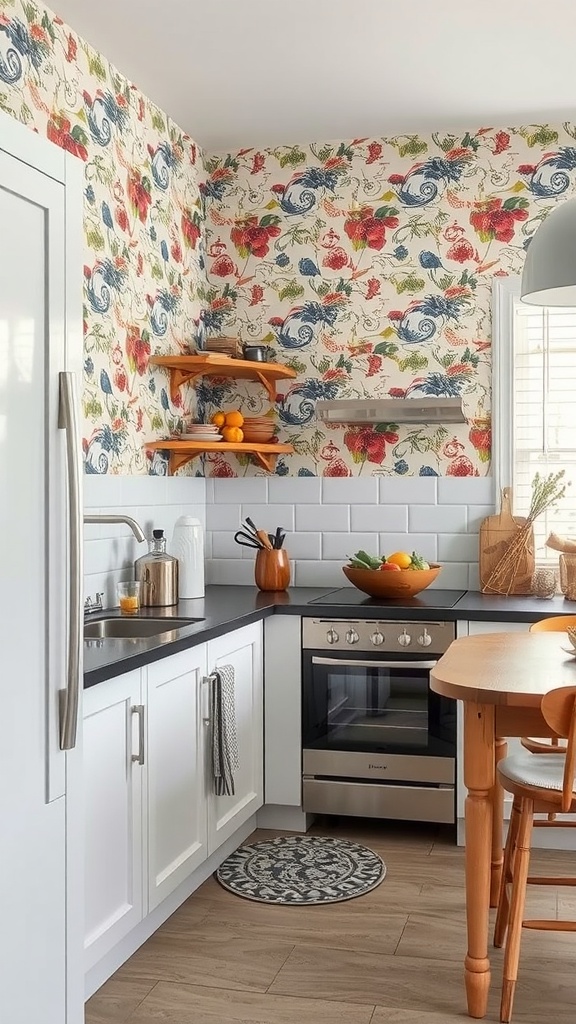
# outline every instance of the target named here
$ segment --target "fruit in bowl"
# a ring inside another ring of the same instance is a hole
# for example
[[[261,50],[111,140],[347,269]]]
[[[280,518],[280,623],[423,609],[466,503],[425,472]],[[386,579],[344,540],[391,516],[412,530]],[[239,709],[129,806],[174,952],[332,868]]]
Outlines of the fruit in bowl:
[[[442,567],[434,563],[428,563],[419,553],[396,552],[389,556],[372,556],[363,551],[358,551],[350,560],[349,564],[343,567],[343,572],[351,583],[358,589],[372,597],[386,599],[392,599],[412,597],[428,587],[438,577]]]

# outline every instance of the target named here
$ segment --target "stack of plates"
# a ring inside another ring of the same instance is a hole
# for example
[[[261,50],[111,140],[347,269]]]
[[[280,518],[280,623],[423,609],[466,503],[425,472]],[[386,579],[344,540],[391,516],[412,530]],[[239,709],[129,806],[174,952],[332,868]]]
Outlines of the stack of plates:
[[[184,432],[180,435],[180,439],[187,440],[218,442],[223,440],[218,427],[211,424],[189,424],[186,432]]]
[[[239,358],[241,355],[241,349],[240,342],[238,338],[222,336],[224,337],[210,338],[206,339],[205,347],[206,351],[230,356],[232,358]]]
[[[254,443],[265,443],[270,441],[275,434],[277,429],[275,422],[269,417],[251,417],[245,418],[243,426],[244,440]]]

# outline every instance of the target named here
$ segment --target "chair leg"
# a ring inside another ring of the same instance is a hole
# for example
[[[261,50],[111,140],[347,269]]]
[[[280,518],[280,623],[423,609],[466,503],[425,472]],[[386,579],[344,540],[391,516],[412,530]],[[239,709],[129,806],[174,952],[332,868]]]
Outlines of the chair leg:
[[[515,798],[512,808],[504,854],[503,868],[501,879],[497,913],[495,923],[493,943],[495,947],[500,948],[504,942],[508,926],[509,910],[508,885],[512,882],[516,849],[516,842],[520,817],[520,802]]]
[[[517,980],[521,937],[529,864],[533,822],[533,800],[522,799],[521,804],[513,872],[508,934],[504,959],[500,1020],[506,1024],[511,1020],[515,988]]]

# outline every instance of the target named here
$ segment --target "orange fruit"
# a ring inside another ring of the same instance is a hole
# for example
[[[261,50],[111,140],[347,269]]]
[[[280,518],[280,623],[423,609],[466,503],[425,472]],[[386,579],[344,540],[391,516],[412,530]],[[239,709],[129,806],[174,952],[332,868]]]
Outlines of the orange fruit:
[[[243,439],[243,431],[239,427],[231,426],[227,426],[221,431],[225,441],[229,443],[241,443]]]
[[[405,552],[395,552],[386,559],[387,563],[397,565],[401,569],[406,569],[410,567],[412,563],[411,555]]]
[[[221,427],[225,424],[226,418],[224,412],[217,412],[212,415],[210,422],[214,425]]]
[[[239,428],[243,426],[244,418],[241,413],[237,410],[233,410],[225,414],[225,423],[227,427]]]

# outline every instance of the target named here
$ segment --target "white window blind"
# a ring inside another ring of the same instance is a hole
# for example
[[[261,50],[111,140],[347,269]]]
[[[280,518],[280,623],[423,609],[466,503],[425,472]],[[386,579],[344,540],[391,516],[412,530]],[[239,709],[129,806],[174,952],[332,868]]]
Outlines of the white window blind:
[[[495,340],[500,349],[494,371],[510,375],[510,381],[499,381],[501,428],[498,432],[500,445],[508,445],[510,454],[502,452],[502,464],[508,466],[509,480],[501,479],[502,484],[512,483],[515,514],[522,515],[528,511],[531,498],[531,483],[537,471],[544,476],[564,468],[566,482],[572,481],[562,502],[537,519],[535,525],[536,556],[539,563],[557,564],[558,554],[545,547],[545,541],[552,529],[558,534],[576,538],[576,309],[530,306],[519,299],[519,282],[508,282],[507,299],[499,308],[502,315],[507,300],[508,315],[501,316],[495,331]],[[510,403],[509,415],[510,427],[505,429],[506,408],[501,404],[506,394]],[[509,345],[509,353],[502,352],[502,345]],[[507,321],[509,333],[502,328]]]

